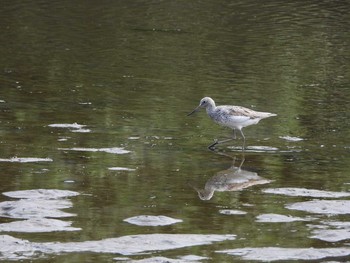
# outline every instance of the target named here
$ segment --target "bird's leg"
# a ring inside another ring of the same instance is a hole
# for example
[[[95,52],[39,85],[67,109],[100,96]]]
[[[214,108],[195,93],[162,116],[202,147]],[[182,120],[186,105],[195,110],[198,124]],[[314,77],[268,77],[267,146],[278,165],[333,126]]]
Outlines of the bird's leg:
[[[245,137],[242,130],[240,128],[239,130],[242,136],[243,140],[242,151],[244,151],[245,145]]]
[[[214,143],[213,143],[207,147],[210,149],[213,149],[215,145],[223,143],[230,141],[234,139],[236,139],[236,131],[237,130],[233,129],[233,137],[231,138],[220,141],[216,139],[215,138]]]

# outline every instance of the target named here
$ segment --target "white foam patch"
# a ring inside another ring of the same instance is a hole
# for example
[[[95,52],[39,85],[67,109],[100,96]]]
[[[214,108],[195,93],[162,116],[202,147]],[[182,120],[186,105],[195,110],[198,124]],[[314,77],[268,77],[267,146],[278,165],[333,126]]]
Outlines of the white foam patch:
[[[24,190],[16,191],[4,192],[3,195],[13,198],[28,199],[58,199],[62,198],[76,196],[80,194],[77,192],[67,190],[49,189],[33,189],[31,190]]]
[[[0,231],[13,232],[18,232],[35,233],[44,232],[67,231],[78,231],[82,229],[80,228],[71,227],[72,221],[64,221],[56,219],[38,218],[30,218],[30,219],[0,224]]]
[[[279,151],[279,148],[275,147],[265,146],[247,146],[246,148],[245,146],[245,151],[252,152],[258,152],[256,153],[263,152],[274,152],[272,153]],[[242,150],[242,146],[228,146],[227,148],[234,150]]]
[[[131,152],[125,149],[120,147],[102,148],[90,148],[78,147],[75,147],[71,148],[58,148],[58,150],[73,151],[91,152],[103,152],[115,154],[126,154]]]
[[[260,152],[275,152],[279,150],[277,147],[263,146],[248,146],[247,149],[251,151]]]
[[[182,220],[160,215],[161,216],[141,215],[139,216],[137,216],[125,219],[122,221],[128,222],[128,223],[140,226],[162,226],[169,225],[177,223],[184,221]]]
[[[33,257],[35,257],[35,249],[34,245],[30,241],[12,237],[13,236],[5,235],[0,235],[0,260],[16,260],[29,259]]]
[[[322,214],[335,215],[350,214],[350,200],[312,200],[314,201],[299,202],[291,204],[286,205],[285,207],[292,210],[296,210],[303,211],[311,213]]]
[[[346,247],[334,248],[292,248],[270,247],[260,247],[256,248],[242,248],[225,250],[215,251],[218,253],[224,253],[229,255],[236,256],[244,260],[255,260],[267,262],[275,261],[288,260],[317,260],[330,257],[342,257],[350,255],[350,248]]]
[[[312,220],[311,218],[307,219],[306,219],[299,217],[288,216],[279,214],[275,214],[269,213],[271,214],[262,214],[257,216],[256,218],[256,222],[269,223],[285,223],[299,221],[307,221]]]
[[[301,188],[268,188],[263,190],[261,190],[265,193],[276,194],[290,196],[315,197],[313,198],[335,198],[346,197],[350,196],[350,193],[344,192],[339,192],[327,191],[311,189]]]
[[[126,262],[131,263],[188,263],[191,261],[179,259],[175,259],[159,256],[157,257],[153,257],[142,259],[136,260],[129,260]],[[193,260],[192,262],[194,262]]]
[[[50,127],[57,128],[63,128],[76,129],[80,129],[84,127],[86,127],[86,125],[82,125],[77,123],[72,123],[74,124],[51,124],[47,125]]]
[[[220,210],[219,211],[220,214],[229,215],[243,215],[247,214],[247,212],[240,210],[224,209]]]
[[[244,150],[245,152],[260,153],[264,153],[262,152],[269,153],[274,153],[278,152],[283,153],[296,152],[300,152],[303,150],[299,147],[293,146],[287,146],[287,149],[281,149],[276,147],[266,146],[246,146]],[[231,149],[234,151],[242,151],[242,146],[228,146],[227,148]]]
[[[206,260],[210,258],[192,255],[187,255],[189,256],[185,256],[178,258],[180,259],[174,259],[160,256],[156,257],[152,257],[143,259],[136,260],[131,260],[123,258],[114,259],[117,260],[129,260],[126,262],[131,263],[189,263],[193,262],[194,263],[203,261],[201,260]]]
[[[69,141],[67,140],[71,138],[72,137],[60,137],[57,141],[61,142],[65,141]]]
[[[321,221],[322,225],[309,225],[310,228],[317,228],[312,231],[313,236],[312,234],[311,238],[319,239],[324,241],[334,243],[332,242],[337,242],[350,239],[350,222],[328,221]]]
[[[64,243],[58,242],[49,242],[41,243],[20,239],[7,235],[0,235],[0,260],[8,260],[29,259],[37,256],[37,253],[47,254],[88,252],[95,253],[111,253],[125,255],[138,255],[142,253],[156,252],[203,245],[209,245],[218,242],[235,239],[235,235],[212,235],[190,234],[146,234],[142,235],[138,235],[124,236],[116,238],[111,238],[95,241],[71,242]]]
[[[73,203],[65,198],[79,195],[79,193],[73,191],[52,189],[31,189],[33,190],[12,191],[3,193],[3,195],[13,198],[19,198],[19,201],[6,201],[0,203],[0,217],[15,218],[25,219],[36,218],[55,218],[68,217],[75,216],[75,214],[64,212],[60,209],[71,208]]]
[[[287,141],[294,142],[296,142],[304,140],[304,139],[299,137],[285,136],[280,136],[278,137]]]
[[[70,131],[73,131],[71,132],[80,133],[88,133],[92,131],[89,129],[75,129]]]
[[[47,126],[54,128],[65,128],[69,129],[73,132],[76,132],[87,133],[92,131],[89,129],[83,128],[87,126],[88,125],[83,125],[76,123],[70,124],[64,123],[62,124],[50,124]]]
[[[44,158],[26,157],[21,158],[17,157],[13,157],[11,158],[7,158],[9,159],[4,158],[0,158],[0,162],[15,162],[22,163],[39,162],[51,162],[54,160],[50,158]]]
[[[35,199],[21,199],[17,201],[6,201],[0,203],[0,217],[17,218],[23,219],[36,218],[41,218],[45,217],[54,218],[68,217],[75,216],[75,214],[64,212],[60,210],[63,209],[72,207],[72,202],[68,200],[60,199],[55,200]]]
[[[186,262],[191,261],[210,260],[208,259],[210,258],[201,256],[193,255],[188,255],[180,257],[182,260],[186,260]]]
[[[124,255],[133,255],[153,251],[160,251],[193,246],[204,245],[208,245],[218,241],[232,240],[236,237],[232,235],[211,235],[189,234],[146,234],[142,235],[123,236],[118,238],[112,238],[96,241],[75,242],[61,243],[43,243],[53,251],[60,252],[83,252],[108,253],[118,253]]]
[[[136,169],[124,167],[109,167],[108,170],[115,171],[135,171]]]
[[[349,228],[347,229],[335,229],[321,230],[317,230],[313,231],[313,235],[310,237],[313,238],[333,243],[333,242],[337,242],[345,240],[350,239],[350,230]]]

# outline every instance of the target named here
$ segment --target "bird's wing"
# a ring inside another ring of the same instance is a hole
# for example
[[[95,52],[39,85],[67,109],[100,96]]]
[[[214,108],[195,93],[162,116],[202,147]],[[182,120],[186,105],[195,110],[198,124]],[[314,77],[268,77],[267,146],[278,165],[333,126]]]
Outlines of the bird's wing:
[[[233,116],[240,117],[241,117],[244,119],[252,119],[259,118],[259,116],[256,111],[244,107],[238,106],[231,106],[226,108],[227,109],[229,114]]]

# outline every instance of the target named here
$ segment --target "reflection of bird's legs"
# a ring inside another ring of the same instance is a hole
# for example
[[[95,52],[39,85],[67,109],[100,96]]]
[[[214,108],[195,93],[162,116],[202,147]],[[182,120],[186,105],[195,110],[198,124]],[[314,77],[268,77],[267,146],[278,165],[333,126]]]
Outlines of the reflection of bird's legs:
[[[207,147],[210,149],[213,149],[215,145],[223,143],[230,141],[234,139],[236,139],[236,131],[237,130],[233,129],[233,137],[231,138],[220,141],[216,139],[215,138],[214,143],[213,143]],[[240,129],[241,133],[242,135],[242,132]],[[243,137],[244,139],[244,134]]]
[[[233,157],[227,154],[218,152],[216,153],[224,156],[226,156],[232,159],[232,167],[236,167],[235,164],[237,157],[238,156],[233,156]],[[241,168],[245,161],[245,154],[246,153],[242,152],[241,161],[238,167],[238,169],[242,169]]]
[[[242,154],[242,159],[240,165],[239,164],[239,168],[240,170],[245,160],[244,154],[243,156]]]
[[[227,154],[219,152],[216,152],[217,154],[222,155],[228,157],[232,159],[232,167],[236,167],[235,164],[237,158],[238,157],[234,156],[233,157]],[[241,157],[241,161],[238,167],[238,169],[242,169],[241,168],[245,161],[245,158],[244,151]]]
[[[230,167],[235,167],[239,169],[241,169],[241,168],[243,165],[245,161],[245,152],[242,152],[240,165],[238,166],[239,167],[235,166],[235,161],[236,163],[237,156],[232,156],[223,152],[215,151],[213,151],[217,154],[228,157],[228,158],[232,159],[232,166]]]

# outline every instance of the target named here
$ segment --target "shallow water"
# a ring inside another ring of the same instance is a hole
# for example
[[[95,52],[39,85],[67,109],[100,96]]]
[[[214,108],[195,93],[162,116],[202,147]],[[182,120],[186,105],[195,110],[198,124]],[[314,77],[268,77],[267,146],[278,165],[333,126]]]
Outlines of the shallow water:
[[[103,262],[107,261],[158,262],[211,262],[295,260],[328,260],[343,261],[350,258],[349,235],[350,142],[349,125],[350,100],[349,65],[349,5],[339,1],[326,2],[244,1],[203,2],[199,1],[152,1],[49,2],[5,1],[0,9],[0,26],[2,30],[0,59],[0,259],[42,262]],[[229,137],[231,132],[212,123],[203,111],[187,117],[203,96],[210,96],[219,104],[233,104],[278,114],[244,130],[247,140],[245,153],[241,151],[242,139],[218,146],[213,152],[206,148],[215,139]]]

